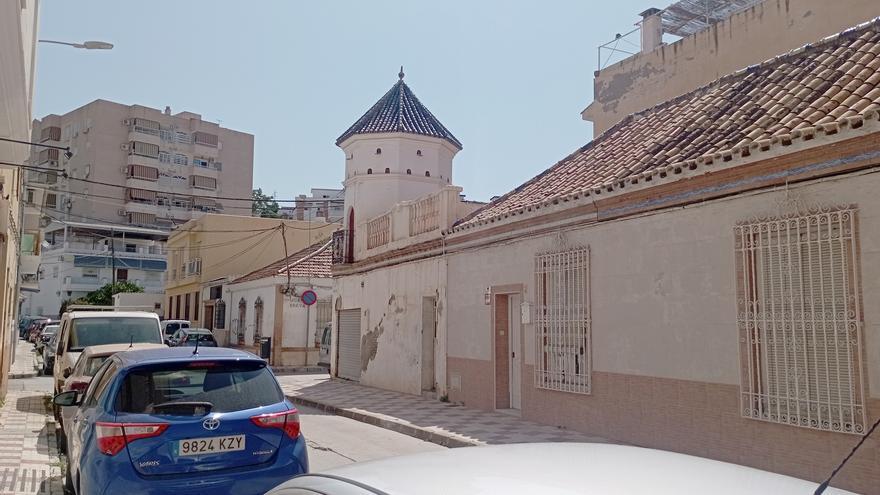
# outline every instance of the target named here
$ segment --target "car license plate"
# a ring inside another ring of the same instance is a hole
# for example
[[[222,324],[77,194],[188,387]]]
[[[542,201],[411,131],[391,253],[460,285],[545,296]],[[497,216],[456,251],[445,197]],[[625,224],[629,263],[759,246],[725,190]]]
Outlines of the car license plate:
[[[237,451],[241,451],[245,449],[245,435],[232,435],[234,436],[215,437],[180,440],[178,444],[177,454],[180,456],[194,456]]]

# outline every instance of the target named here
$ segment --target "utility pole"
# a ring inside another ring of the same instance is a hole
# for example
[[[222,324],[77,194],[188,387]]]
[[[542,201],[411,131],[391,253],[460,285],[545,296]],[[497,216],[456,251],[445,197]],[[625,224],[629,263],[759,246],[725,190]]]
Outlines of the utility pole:
[[[114,247],[115,241],[114,237],[115,231],[111,226],[110,247],[111,254],[112,276],[112,287],[116,288],[115,287],[116,281],[116,273],[115,252],[115,245]]]

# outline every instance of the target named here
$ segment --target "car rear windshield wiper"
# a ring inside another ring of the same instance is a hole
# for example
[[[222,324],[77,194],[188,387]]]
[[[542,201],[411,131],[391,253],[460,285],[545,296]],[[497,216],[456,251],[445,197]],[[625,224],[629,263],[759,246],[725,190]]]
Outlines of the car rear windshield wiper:
[[[162,403],[152,406],[153,413],[162,413],[170,415],[175,415],[202,416],[210,413],[213,407],[212,402],[188,401],[171,401]]]

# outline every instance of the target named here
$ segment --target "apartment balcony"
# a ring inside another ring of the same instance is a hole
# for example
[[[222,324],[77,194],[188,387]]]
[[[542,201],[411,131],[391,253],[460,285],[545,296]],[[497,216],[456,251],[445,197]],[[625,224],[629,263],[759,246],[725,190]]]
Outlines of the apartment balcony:
[[[127,157],[126,165],[143,165],[151,167],[159,167],[160,163],[157,156],[156,158],[141,155],[129,154]]]
[[[40,255],[30,254],[21,254],[20,259],[20,263],[19,274],[21,278],[21,290],[27,292],[39,292],[39,278],[38,278],[41,259]]]
[[[125,186],[129,188],[141,189],[150,190],[154,190],[158,189],[157,184],[157,180],[152,180],[143,178],[127,176],[129,177],[126,177]]]
[[[65,276],[62,281],[61,286],[61,291],[84,292],[91,292],[96,290],[107,284],[108,280],[95,277],[71,276]]]
[[[44,248],[42,252],[43,256],[56,256],[66,254],[111,257],[111,252],[109,244],[96,244],[92,242],[70,241],[66,243],[53,244],[48,247]],[[135,251],[128,251],[124,243],[121,239],[117,238],[114,247],[114,255],[118,258],[130,258],[146,260],[165,260],[167,255],[167,251],[165,247],[159,244],[152,246],[136,245]]]
[[[150,133],[148,129],[143,128],[139,126],[131,125],[129,127],[128,142],[135,141],[143,142],[151,144],[161,145],[162,143],[157,129],[154,134]]]

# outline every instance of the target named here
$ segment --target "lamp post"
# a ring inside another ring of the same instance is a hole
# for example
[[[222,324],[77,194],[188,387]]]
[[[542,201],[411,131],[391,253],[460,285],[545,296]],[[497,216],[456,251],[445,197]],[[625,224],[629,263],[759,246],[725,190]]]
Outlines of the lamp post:
[[[65,45],[80,49],[95,50],[109,50],[115,46],[111,43],[100,41],[85,41],[82,43],[75,43],[52,40],[38,40],[38,42],[45,43]]]

